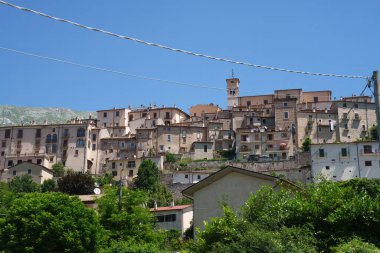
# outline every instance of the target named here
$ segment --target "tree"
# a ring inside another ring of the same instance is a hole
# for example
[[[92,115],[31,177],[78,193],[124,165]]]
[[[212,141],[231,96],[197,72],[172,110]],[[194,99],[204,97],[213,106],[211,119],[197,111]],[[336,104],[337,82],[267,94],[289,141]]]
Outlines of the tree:
[[[176,162],[177,160],[177,158],[175,154],[168,152],[167,152],[165,156],[165,161],[168,162]]]
[[[171,193],[169,191],[166,186],[160,183],[160,172],[157,166],[153,161],[149,160],[144,160],[140,165],[139,169],[135,183],[136,188],[142,190],[147,191],[149,197],[148,206],[153,207],[155,201],[159,205],[163,206],[164,205],[168,205],[173,198]]]
[[[69,171],[65,176],[58,180],[58,190],[61,192],[66,193],[70,195],[77,195],[92,194],[93,192],[94,186],[94,182],[95,182],[91,175],[85,173]]]
[[[4,214],[8,211],[10,206],[12,202],[15,197],[15,195],[11,190],[10,191],[9,184],[4,182],[0,182],[0,214]],[[1,217],[3,215],[0,215],[0,219]]]
[[[302,148],[304,152],[309,152],[310,150],[310,146],[312,143],[310,138],[308,136],[303,142],[302,144]]]
[[[48,179],[44,181],[41,186],[41,192],[51,192],[56,190],[57,188],[57,184],[55,180],[53,179]]]
[[[377,125],[374,125],[369,129],[370,133],[370,138],[373,140],[377,140],[378,136],[377,131]]]
[[[337,253],[380,253],[380,249],[378,248],[374,245],[370,243],[365,242],[358,238],[354,238],[348,242],[343,243],[335,247],[332,247],[332,252]]]
[[[100,176],[95,177],[95,182],[99,184],[99,186],[109,185],[110,184],[114,184],[115,182],[113,178],[114,177],[111,173],[107,172],[106,173]]]
[[[145,242],[150,243],[159,241],[159,233],[155,233],[154,229],[155,227],[154,215],[145,207],[148,200],[148,196],[144,191],[136,190],[130,190],[127,188],[122,187],[121,209],[121,213],[119,213],[118,199],[119,197],[119,189],[116,187],[105,187],[105,193],[98,201],[98,211],[100,216],[100,220],[103,225],[110,233],[111,239],[128,241],[129,240],[135,240],[139,242]]]
[[[17,193],[29,193],[39,191],[39,186],[33,179],[30,175],[24,175],[20,176],[17,176],[12,179],[9,183],[9,187],[12,192]]]
[[[63,163],[61,162],[57,162],[59,163],[55,163],[52,167],[53,175],[55,177],[63,177],[65,172],[65,167]]]
[[[137,178],[135,182],[135,184],[138,189],[149,190],[154,189],[159,183],[160,185],[160,172],[157,166],[153,161],[149,160],[144,160],[141,164],[138,171]]]
[[[7,252],[96,252],[102,241],[103,231],[96,214],[94,210],[86,208],[77,197],[71,197],[61,193],[31,193],[23,195],[19,198],[14,200],[0,229],[0,250]]]

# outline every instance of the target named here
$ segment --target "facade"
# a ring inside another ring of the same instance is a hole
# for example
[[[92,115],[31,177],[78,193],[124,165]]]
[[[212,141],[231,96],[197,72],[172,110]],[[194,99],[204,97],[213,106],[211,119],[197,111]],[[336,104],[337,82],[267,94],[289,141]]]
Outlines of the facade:
[[[350,143],[335,143],[317,144],[311,145],[311,160],[313,181],[318,181],[322,178],[329,179],[335,181],[342,181],[354,178],[380,178],[380,151],[378,142],[352,142]]]
[[[193,218],[193,210],[192,205],[183,205],[175,206],[173,205],[168,207],[159,207],[151,208],[150,211],[155,215],[157,222],[158,227],[162,229],[167,230],[175,229],[181,232],[183,235],[185,231],[191,227],[191,222]]]
[[[42,184],[45,180],[54,178],[53,177],[53,172],[49,169],[41,165],[36,164],[28,162],[25,162],[18,164],[8,168],[6,171],[9,172],[2,175],[0,182],[1,181],[11,181],[14,177],[19,176],[26,175],[30,175],[37,184]]]
[[[182,191],[184,196],[193,199],[194,216],[193,220],[194,228],[204,229],[203,221],[210,221],[210,218],[223,215],[221,203],[226,203],[236,212],[248,199],[250,195],[255,193],[263,186],[279,187],[275,180],[282,180],[275,177],[252,171],[229,166],[211,175],[198,183],[193,185]],[[282,179],[284,187],[296,187],[291,183]]]
[[[202,180],[209,176],[213,172],[205,171],[177,171],[172,174],[172,183],[175,184],[192,184],[197,183]]]
[[[208,113],[216,113],[222,110],[218,105],[215,105],[212,103],[208,104],[199,104],[191,107],[189,111],[190,111],[190,116],[193,117],[201,117],[205,114]]]
[[[73,170],[87,172],[96,173],[96,166],[94,166],[96,158],[96,151],[98,147],[97,142],[97,136],[92,134],[92,129],[95,128],[95,120],[81,120],[75,119],[70,122],[65,124],[37,125],[14,126],[4,127],[0,127],[0,171],[22,162],[28,162],[42,165],[50,169],[53,164],[60,161]]]

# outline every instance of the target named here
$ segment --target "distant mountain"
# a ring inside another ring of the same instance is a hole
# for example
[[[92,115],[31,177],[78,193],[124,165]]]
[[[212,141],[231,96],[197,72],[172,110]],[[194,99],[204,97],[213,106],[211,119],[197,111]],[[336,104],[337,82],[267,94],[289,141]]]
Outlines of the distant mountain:
[[[32,123],[33,121],[37,124],[43,124],[46,120],[48,124],[59,123],[65,123],[71,119],[77,117],[80,119],[88,118],[90,114],[94,118],[96,118],[96,112],[92,112],[78,111],[65,108],[36,107],[30,107],[8,106],[9,105],[1,106],[0,104],[0,126],[13,125],[22,125],[20,124],[28,125]]]

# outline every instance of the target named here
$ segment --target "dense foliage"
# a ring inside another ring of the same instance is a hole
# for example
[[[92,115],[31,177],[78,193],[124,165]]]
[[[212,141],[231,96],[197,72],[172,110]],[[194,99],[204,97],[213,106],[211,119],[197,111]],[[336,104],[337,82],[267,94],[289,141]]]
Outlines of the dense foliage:
[[[29,193],[39,191],[39,186],[33,179],[30,175],[24,175],[20,176],[17,176],[12,179],[9,183],[9,188],[12,192],[17,193]]]
[[[60,179],[58,181],[58,190],[61,192],[71,195],[78,195],[93,194],[94,185],[95,181],[91,175],[90,174],[78,172],[68,171],[66,175]]]
[[[57,184],[55,180],[53,179],[48,179],[44,181],[41,186],[41,192],[52,192],[57,190]]]
[[[149,160],[144,160],[140,165],[139,169],[135,183],[136,188],[147,192],[149,197],[148,202],[148,207],[153,207],[155,202],[160,206],[164,206],[169,205],[172,199],[172,195],[165,185],[161,184],[160,179],[160,172],[157,166],[153,161]]]
[[[318,184],[308,185],[305,190],[295,192],[284,189],[277,191],[269,187],[265,187],[249,198],[239,215],[235,215],[228,207],[224,207],[225,213],[224,217],[212,219],[205,227],[204,231],[199,233],[199,237],[192,250],[196,252],[331,252],[334,247],[343,247],[344,243],[348,242],[357,237],[368,243],[362,247],[380,247],[380,206],[379,181],[357,180],[341,183],[336,183],[325,181]]]
[[[63,177],[65,172],[65,167],[63,163],[61,162],[57,162],[59,163],[55,163],[52,167],[53,175],[55,177]]]
[[[97,216],[94,210],[85,208],[78,198],[71,197],[61,193],[32,193],[25,194],[14,200],[0,225],[0,249],[9,252],[95,252],[102,241],[102,228],[99,223]]]
[[[311,139],[308,137],[303,141],[302,145],[302,149],[304,152],[308,152],[310,151],[310,147],[312,143]]]

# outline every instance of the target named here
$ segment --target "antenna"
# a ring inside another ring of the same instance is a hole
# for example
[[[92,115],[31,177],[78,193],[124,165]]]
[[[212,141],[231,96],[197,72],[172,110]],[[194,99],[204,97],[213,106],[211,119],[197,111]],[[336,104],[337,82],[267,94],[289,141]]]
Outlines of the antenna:
[[[234,69],[232,69],[231,74],[232,78],[234,78]]]

